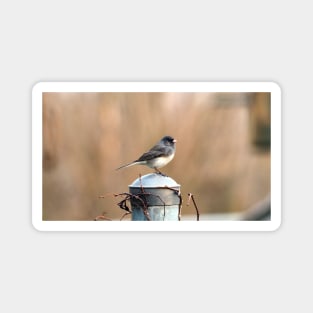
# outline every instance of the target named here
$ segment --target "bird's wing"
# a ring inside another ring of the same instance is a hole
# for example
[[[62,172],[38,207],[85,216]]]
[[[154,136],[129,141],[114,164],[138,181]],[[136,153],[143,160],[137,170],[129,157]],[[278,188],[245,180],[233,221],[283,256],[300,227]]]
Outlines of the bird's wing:
[[[135,161],[136,162],[140,161],[149,160],[159,157],[166,156],[168,155],[167,147],[161,147],[156,145],[147,152],[143,154],[140,158]]]

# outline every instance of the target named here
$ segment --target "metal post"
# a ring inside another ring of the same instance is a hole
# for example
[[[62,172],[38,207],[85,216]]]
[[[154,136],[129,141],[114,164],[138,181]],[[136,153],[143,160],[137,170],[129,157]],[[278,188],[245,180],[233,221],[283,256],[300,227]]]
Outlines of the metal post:
[[[132,216],[132,221],[178,221],[179,219],[181,199],[180,194],[180,185],[175,182],[172,178],[155,173],[153,173],[141,177],[137,179],[129,186],[129,190],[132,195],[135,195],[131,198]]]

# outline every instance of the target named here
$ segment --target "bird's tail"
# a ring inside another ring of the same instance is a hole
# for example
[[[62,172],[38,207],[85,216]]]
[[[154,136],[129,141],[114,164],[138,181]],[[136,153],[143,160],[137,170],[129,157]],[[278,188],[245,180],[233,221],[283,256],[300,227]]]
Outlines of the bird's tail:
[[[132,162],[130,163],[129,163],[120,167],[119,167],[114,170],[118,170],[124,168],[129,167],[133,165],[137,164],[137,162]]]

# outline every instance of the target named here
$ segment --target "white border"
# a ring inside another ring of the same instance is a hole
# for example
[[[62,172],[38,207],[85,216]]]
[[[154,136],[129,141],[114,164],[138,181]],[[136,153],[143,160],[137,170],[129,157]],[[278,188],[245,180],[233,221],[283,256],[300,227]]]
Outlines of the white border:
[[[42,231],[273,231],[278,229],[281,223],[281,89],[276,83],[270,82],[39,82],[33,87],[32,94],[32,222],[35,229]],[[42,96],[43,92],[271,92],[271,221],[205,221],[157,222],[115,221],[104,222],[84,221],[42,221]]]

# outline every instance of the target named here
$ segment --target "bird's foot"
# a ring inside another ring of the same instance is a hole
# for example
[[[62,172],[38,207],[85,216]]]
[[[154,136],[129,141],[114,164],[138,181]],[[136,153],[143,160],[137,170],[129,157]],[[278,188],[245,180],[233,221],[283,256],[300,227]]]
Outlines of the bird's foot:
[[[168,177],[168,176],[162,173],[162,172],[155,168],[156,174],[158,174],[164,177]]]

